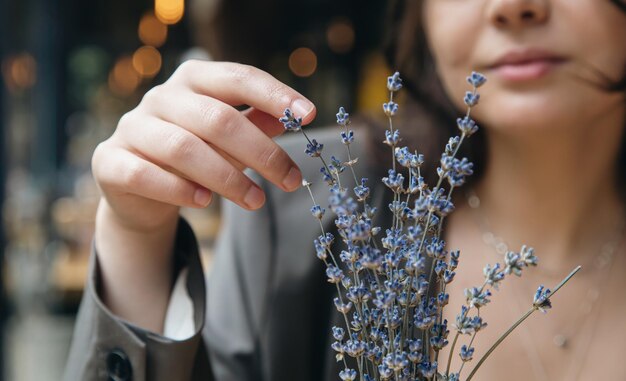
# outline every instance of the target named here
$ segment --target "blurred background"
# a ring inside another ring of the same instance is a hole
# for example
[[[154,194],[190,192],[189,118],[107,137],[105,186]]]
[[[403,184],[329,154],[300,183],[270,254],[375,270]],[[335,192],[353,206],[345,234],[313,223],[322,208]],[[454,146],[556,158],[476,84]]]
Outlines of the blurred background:
[[[0,223],[0,380],[60,380],[69,345],[74,321],[85,280],[98,193],[90,173],[90,159],[95,146],[112,133],[120,116],[134,107],[149,88],[166,80],[181,62],[191,58],[245,62],[264,69],[313,100],[318,107],[317,125],[332,124],[337,105],[344,105],[352,112],[373,110],[377,112],[386,94],[379,80],[389,74],[379,50],[382,41],[385,0],[301,0],[297,2],[282,0],[0,0],[0,203],[2,214]],[[214,202],[207,210],[184,210],[200,239],[206,266],[210,266],[211,246],[219,225],[219,203]]]

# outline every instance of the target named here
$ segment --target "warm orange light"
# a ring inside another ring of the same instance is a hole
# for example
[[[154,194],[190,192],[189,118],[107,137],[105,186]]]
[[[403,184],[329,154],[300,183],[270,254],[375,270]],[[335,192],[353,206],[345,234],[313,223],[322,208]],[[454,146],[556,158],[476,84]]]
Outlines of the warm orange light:
[[[160,47],[165,43],[167,36],[167,26],[156,18],[152,12],[146,14],[141,18],[138,29],[138,34],[140,39],[144,44],[156,47]]]
[[[178,22],[182,19],[184,12],[184,0],[155,0],[155,13],[157,18],[162,22],[169,25],[174,24]]]
[[[24,53],[6,58],[2,65],[2,71],[3,77],[8,89],[11,91],[22,90],[30,88],[36,83],[36,77],[37,65],[33,56],[28,53]]]
[[[115,64],[109,75],[108,81],[109,87],[112,92],[120,96],[129,96],[136,90],[140,82],[140,76],[134,68],[131,56],[126,56],[119,59]]]
[[[333,52],[342,54],[350,51],[354,44],[355,36],[355,32],[351,22],[345,19],[336,19],[329,26],[326,33],[327,41],[329,47]]]
[[[310,49],[305,47],[300,47],[295,50],[291,53],[289,57],[288,64],[290,69],[296,76],[303,77],[308,77],[312,75],[316,70],[317,66],[317,57],[315,53]]]
[[[160,70],[162,61],[161,56],[158,50],[151,46],[143,46],[138,49],[134,52],[132,59],[132,63],[134,68],[139,75],[145,78],[150,78],[155,76]]]

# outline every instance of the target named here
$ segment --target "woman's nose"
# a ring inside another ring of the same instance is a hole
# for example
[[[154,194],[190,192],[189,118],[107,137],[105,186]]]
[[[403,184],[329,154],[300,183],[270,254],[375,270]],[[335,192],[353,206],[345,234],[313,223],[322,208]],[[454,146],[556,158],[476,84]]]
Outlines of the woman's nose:
[[[549,0],[491,0],[488,9],[490,19],[497,27],[509,28],[522,27],[544,23],[549,17]]]

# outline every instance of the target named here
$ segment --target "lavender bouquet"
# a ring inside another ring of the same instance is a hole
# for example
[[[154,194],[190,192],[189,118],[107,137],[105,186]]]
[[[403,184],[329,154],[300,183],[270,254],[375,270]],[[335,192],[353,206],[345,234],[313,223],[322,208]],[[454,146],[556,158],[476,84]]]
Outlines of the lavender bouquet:
[[[466,158],[456,158],[460,146],[479,129],[470,116],[472,108],[478,104],[480,97],[478,90],[486,81],[485,76],[474,72],[466,80],[473,88],[465,94],[466,115],[456,120],[460,135],[449,139],[437,167],[438,181],[432,188],[427,185],[421,174],[424,156],[400,145],[400,133],[392,124],[399,107],[394,101],[394,94],[402,88],[402,80],[397,72],[388,78],[389,101],[382,107],[390,123],[383,142],[391,148],[392,167],[382,181],[393,194],[393,200],[389,205],[393,218],[383,237],[378,239],[381,228],[371,223],[377,209],[368,203],[370,192],[366,178],[358,179],[355,169],[358,159],[352,155],[350,147],[354,140],[354,132],[349,129],[349,115],[342,106],[336,115],[342,141],[346,148],[347,160],[341,160],[333,156],[329,162],[322,157],[323,144],[309,138],[302,128],[302,119],[286,109],[281,121],[287,131],[302,132],[307,141],[305,153],[322,161],[321,175],[330,188],[329,209],[336,216],[335,223],[339,237],[325,231],[321,218],[327,211],[316,202],[308,181],[302,180],[313,200],[312,215],[320,222],[321,234],[314,242],[317,257],[325,264],[328,281],[336,286],[337,294],[333,304],[343,316],[345,326],[332,328],[337,361],[343,361],[344,368],[339,374],[341,380],[371,380],[420,381],[424,380],[469,381],[492,351],[520,324],[536,310],[544,312],[552,307],[550,299],[580,268],[575,270],[552,290],[539,285],[529,310],[505,332],[481,358],[466,377],[462,378],[463,367],[474,358],[473,342],[476,336],[487,324],[480,316],[480,310],[490,303],[491,292],[509,275],[521,276],[524,269],[538,264],[533,249],[523,246],[519,252],[507,251],[503,262],[485,266],[483,285],[464,290],[465,303],[452,324],[443,318],[443,311],[450,298],[445,288],[454,280],[460,256],[459,250],[447,251],[442,236],[443,219],[453,211],[452,194],[473,172],[473,164]],[[455,330],[445,368],[439,356],[441,350],[448,345],[450,329]],[[346,247],[337,255],[332,252],[332,243],[339,238]],[[451,370],[452,356],[456,353],[463,362],[459,369]],[[455,351],[460,338],[465,335],[470,340]],[[351,195],[346,184],[353,182]]]

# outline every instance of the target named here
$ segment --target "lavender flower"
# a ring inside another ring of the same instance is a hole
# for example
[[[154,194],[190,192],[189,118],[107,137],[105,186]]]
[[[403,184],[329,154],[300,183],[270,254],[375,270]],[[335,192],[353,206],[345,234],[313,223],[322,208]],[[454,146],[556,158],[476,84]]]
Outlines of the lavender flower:
[[[400,76],[399,72],[395,72],[392,76],[388,77],[387,82],[387,87],[388,89],[391,93],[399,91],[402,87],[402,80]]]
[[[430,343],[434,351],[439,351],[445,347],[448,343],[447,336],[448,338],[449,331],[447,328],[447,321],[443,320],[442,324],[435,324],[431,327],[430,331],[431,335],[430,339]]]
[[[307,149],[306,147],[305,153],[311,157],[320,157],[323,149],[323,144],[318,143],[314,138],[311,142],[307,144]]]
[[[345,314],[349,312],[352,307],[352,302],[344,303],[338,298],[334,298],[334,303],[337,310],[343,314]],[[330,283],[334,283],[336,282],[332,282]]]
[[[467,303],[470,307],[474,307],[479,309],[490,303],[491,292],[489,290],[483,291],[475,286],[471,288],[466,288],[464,291]]]
[[[468,117],[467,116],[462,118],[457,118],[457,125],[459,129],[463,134],[467,136],[471,136],[473,134],[477,131],[478,131],[478,127],[474,121]]]
[[[339,107],[339,111],[336,115],[337,120],[337,124],[341,126],[347,126],[350,122],[349,115],[350,114],[345,111],[344,107]]]
[[[486,82],[486,78],[485,76],[481,74],[476,72],[472,72],[470,76],[467,77],[467,82],[475,88],[479,88],[480,87]]]
[[[538,258],[534,255],[534,249],[530,247],[528,247],[524,245],[521,249],[520,252],[521,259],[525,266],[536,266],[538,262]]]
[[[342,162],[334,156],[332,156],[331,159],[331,163],[332,163],[329,167],[332,173],[336,175],[342,173],[345,169],[344,163]]]
[[[485,283],[490,286],[497,290],[501,281],[505,278],[505,272],[500,269],[500,264],[496,263],[493,267],[486,265],[483,271],[485,278]]]
[[[294,132],[296,131],[300,131],[302,126],[302,117],[296,117],[288,107],[284,112],[284,116],[279,119],[280,122],[283,123],[285,130]]]
[[[460,356],[463,362],[467,362],[472,360],[474,352],[474,348],[472,347],[467,347],[466,345],[462,345],[460,349]]]
[[[361,181],[361,185],[359,185],[354,188],[354,192],[357,197],[358,201],[365,201],[369,195],[370,191],[370,189],[365,185],[367,181],[367,178],[362,178]]]
[[[385,134],[385,139],[383,142],[388,145],[394,147],[398,144],[401,139],[398,130],[396,130],[392,132],[386,129]]]
[[[315,204],[311,209],[311,211],[312,215],[318,219],[321,219],[323,216],[325,212],[325,209],[321,207],[322,206]]]
[[[343,340],[345,333],[344,329],[340,327],[335,326],[332,328],[333,336],[335,339],[335,340],[339,341]]]
[[[329,185],[333,185],[334,183],[334,178],[330,173],[330,172],[327,167],[322,167],[321,166],[320,171],[323,177],[323,180]]]
[[[403,183],[404,179],[403,175],[398,173],[391,169],[388,172],[388,176],[383,178],[382,181],[385,185],[391,189],[392,191],[397,192],[401,191],[403,188]]]
[[[550,289],[546,288],[542,285],[540,285],[536,292],[534,296],[533,305],[536,308],[545,313],[549,309],[552,307],[550,300],[551,293]]]
[[[387,103],[383,103],[383,110],[385,114],[389,117],[395,116],[398,110],[398,104],[392,101],[391,101]]]
[[[518,276],[521,276],[523,268],[526,266],[525,262],[521,260],[520,254],[512,251],[507,251],[505,255],[504,261],[506,266],[504,272],[508,275],[512,273]]]
[[[469,107],[473,107],[477,105],[479,101],[480,97],[480,95],[474,92],[466,92],[464,99],[464,103]]]
[[[450,332],[443,311],[450,301],[447,285],[454,281],[460,257],[458,249],[449,251],[441,237],[444,219],[455,210],[452,198],[453,191],[464,184],[473,173],[473,164],[466,158],[457,158],[460,146],[479,129],[470,116],[471,109],[479,103],[480,95],[476,90],[486,82],[485,76],[474,72],[466,80],[472,86],[463,99],[468,108],[465,116],[456,120],[460,135],[449,138],[439,162],[437,183],[431,188],[420,174],[425,157],[405,147],[397,147],[401,140],[399,131],[393,127],[393,119],[400,109],[393,96],[403,85],[398,72],[387,78],[389,100],[383,104],[383,111],[390,121],[383,143],[391,148],[392,167],[381,181],[392,193],[393,199],[387,204],[393,218],[382,237],[376,237],[382,228],[373,224],[377,209],[368,203],[370,192],[366,178],[359,178],[354,169],[359,159],[352,156],[350,147],[354,140],[354,132],[346,127],[350,124],[349,114],[341,106],[336,114],[341,140],[346,148],[347,159],[332,156],[328,162],[322,157],[323,145],[308,138],[301,125],[302,119],[297,117],[288,109],[280,120],[288,131],[301,131],[307,140],[306,153],[322,162],[320,173],[330,189],[328,207],[336,216],[337,236],[325,231],[322,222],[326,209],[316,202],[308,181],[302,180],[313,202],[310,212],[319,223],[323,233],[313,241],[316,255],[325,264],[327,280],[335,286],[337,294],[333,301],[336,309],[342,315],[345,325],[332,327],[333,342],[330,347],[336,352],[336,359],[345,365],[339,376],[343,380],[377,381],[381,380],[408,381],[460,381],[463,368],[450,372],[451,354],[458,353],[464,365],[474,359],[473,339],[487,325],[478,312],[491,302],[492,289],[496,290],[508,274],[521,275],[524,268],[538,264],[533,249],[523,246],[519,252],[507,252],[502,264],[487,265],[483,270],[484,280],[483,285],[464,289],[465,302],[452,325],[454,332],[446,370],[440,369],[438,356],[441,350],[450,344],[448,339]],[[532,310],[545,311],[551,307],[550,297],[554,294],[541,286],[535,295]],[[470,343],[461,345],[459,353],[454,351],[460,335],[471,336]],[[345,246],[337,255],[332,251],[336,239]],[[350,368],[346,358],[354,358],[357,369]],[[468,381],[486,357],[488,352],[468,376]],[[347,171],[352,179],[344,179]]]
[[[351,381],[356,379],[357,375],[357,374],[356,370],[346,368],[339,373],[340,378],[344,381]]]
[[[343,279],[344,275],[342,270],[332,265],[329,265],[326,270],[326,274],[330,283],[338,283]]]
[[[437,368],[438,366],[437,362],[432,362],[427,361],[420,363],[418,366],[419,371],[424,378],[429,379],[433,377],[437,372]]]
[[[314,241],[314,245],[316,253],[316,256],[320,259],[324,261],[327,259],[327,249],[320,243],[318,239],[317,239],[315,240]]]
[[[340,132],[343,144],[347,145],[351,144],[354,140],[354,134],[352,130],[347,131],[349,132]]]

